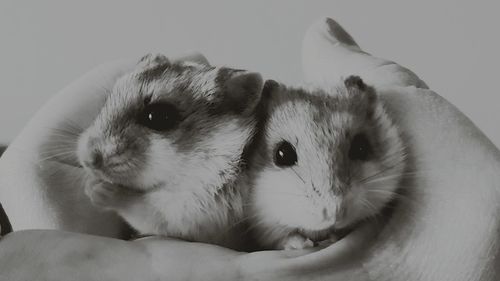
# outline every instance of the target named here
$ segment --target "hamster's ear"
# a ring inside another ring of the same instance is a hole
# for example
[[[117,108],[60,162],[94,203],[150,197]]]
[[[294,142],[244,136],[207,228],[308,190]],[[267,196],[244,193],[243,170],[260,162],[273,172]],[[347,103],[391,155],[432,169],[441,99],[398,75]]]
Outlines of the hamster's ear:
[[[365,84],[363,80],[358,76],[351,75],[344,80],[344,84],[347,89],[349,95],[358,95],[363,99],[367,99],[369,103],[373,103],[376,99],[376,93],[374,88]]]
[[[146,55],[140,59],[137,65],[138,66],[145,69],[156,68],[160,66],[166,66],[170,65],[170,62],[167,57],[161,54],[148,54]]]
[[[223,102],[224,106],[229,108],[236,113],[241,113],[245,114],[253,111],[259,102],[260,101],[264,83],[261,74],[255,72],[251,72],[234,70],[229,73],[225,73],[230,76],[223,82],[224,94],[222,102]]]
[[[360,91],[365,91],[367,87],[367,86],[359,76],[356,76],[352,75],[348,77],[344,80],[345,87],[346,86],[349,90],[351,88],[355,88]]]
[[[206,57],[200,53],[196,52],[194,52],[192,53],[186,54],[172,61],[173,63],[184,62],[188,62],[195,63],[206,66],[210,66],[210,64]]]
[[[272,94],[272,93],[276,91],[279,87],[280,86],[279,83],[274,80],[269,79],[265,81],[262,92],[262,97],[267,99],[268,97],[269,99]]]
[[[348,94],[353,105],[356,110],[365,111],[368,119],[370,119],[374,111],[375,106],[377,98],[377,95],[374,88],[365,84],[362,79],[358,76],[353,75],[346,78],[344,82]]]

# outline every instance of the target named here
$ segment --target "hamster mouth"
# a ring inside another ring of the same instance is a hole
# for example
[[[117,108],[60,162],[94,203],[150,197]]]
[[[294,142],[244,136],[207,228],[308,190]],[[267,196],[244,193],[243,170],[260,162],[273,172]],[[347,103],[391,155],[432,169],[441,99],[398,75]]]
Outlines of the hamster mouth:
[[[104,168],[96,169],[88,168],[89,172],[98,178],[111,183],[127,185],[128,184],[135,179],[137,175],[135,173],[128,171],[130,170],[124,171],[117,171],[116,169],[107,167],[102,167]]]
[[[336,237],[341,238],[347,235],[352,229],[350,228],[336,228],[334,225],[327,228],[319,230],[313,230],[301,228],[302,229],[297,229],[297,233],[309,239],[316,244],[323,241],[330,239],[333,234]]]

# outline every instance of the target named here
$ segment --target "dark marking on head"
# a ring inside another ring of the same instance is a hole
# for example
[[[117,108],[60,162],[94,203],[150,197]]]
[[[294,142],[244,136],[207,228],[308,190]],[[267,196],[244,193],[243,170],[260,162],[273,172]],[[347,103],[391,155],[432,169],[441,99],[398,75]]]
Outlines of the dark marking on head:
[[[218,106],[218,110],[227,111],[231,111],[237,114],[246,115],[253,112],[260,100],[263,87],[263,81],[261,75],[258,73],[244,71],[225,68],[221,68],[217,73],[216,82],[221,91],[217,96],[215,102]]]
[[[349,175],[348,164],[340,163],[346,158],[342,154],[349,150],[350,140],[354,134],[358,133],[331,118],[335,114],[354,116],[354,124],[364,124],[360,126],[371,126],[372,122],[377,122],[373,118],[373,114],[376,107],[376,93],[374,89],[366,84],[358,76],[352,76],[343,81],[345,88],[338,88],[339,94],[332,94],[320,89],[309,91],[304,89],[287,87],[272,81],[267,81],[262,94],[266,97],[265,91],[273,94],[268,96],[265,119],[260,126],[262,131],[258,140],[256,152],[252,160],[259,167],[268,167],[272,160],[268,154],[274,144],[266,141],[266,124],[274,111],[285,104],[289,104],[298,109],[308,109],[302,114],[309,114],[313,123],[318,125],[313,134],[318,134],[315,138],[319,143],[319,149],[332,156],[332,161],[329,165],[332,174]],[[333,189],[339,192],[348,181],[347,177],[341,182],[331,184]],[[333,142],[324,136],[332,136],[334,135],[339,139],[345,139],[346,141]],[[370,118],[365,120],[364,115]]]
[[[280,84],[274,80],[270,79],[269,79],[265,81],[262,91],[262,96],[266,98],[269,96],[280,87]]]
[[[216,84],[221,88],[222,88],[227,80],[236,72],[242,72],[242,70],[237,70],[229,68],[223,67],[221,67],[218,71],[217,75],[215,79]]]
[[[153,66],[155,67],[147,68],[138,75],[137,78],[139,81],[145,83],[161,78],[164,72],[170,67],[170,63],[163,63],[165,64],[160,64]]]
[[[229,68],[225,67],[221,67],[218,71],[215,81],[218,85],[223,86],[227,80],[231,77],[236,73],[240,72],[244,72],[244,70],[234,69]]]
[[[365,84],[363,80],[358,76],[352,75],[345,79],[344,83],[347,89],[349,95],[352,96],[352,103],[354,103],[354,109],[356,106],[360,109],[366,111],[366,119],[372,119],[374,112],[374,106],[377,99],[377,95],[374,88]]]
[[[358,76],[350,75],[352,76],[347,77],[344,82],[345,86],[348,88],[354,87],[358,89],[358,90],[365,91],[367,87],[366,85],[360,77]]]
[[[139,60],[138,65],[144,68],[154,67],[155,65],[169,63],[169,61],[167,57],[161,54],[154,54],[156,55],[150,54],[148,54],[144,56]]]

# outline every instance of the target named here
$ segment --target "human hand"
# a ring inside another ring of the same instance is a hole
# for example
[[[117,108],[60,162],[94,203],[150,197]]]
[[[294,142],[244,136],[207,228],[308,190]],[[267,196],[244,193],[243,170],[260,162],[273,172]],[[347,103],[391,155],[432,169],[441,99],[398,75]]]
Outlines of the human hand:
[[[196,280],[236,280],[236,266],[230,266],[239,253],[215,246],[154,237],[131,241],[125,241],[97,236],[53,230],[23,230],[9,234],[0,241],[0,280],[21,281],[29,280],[46,281],[66,281],[70,280],[79,281],[119,281]]]

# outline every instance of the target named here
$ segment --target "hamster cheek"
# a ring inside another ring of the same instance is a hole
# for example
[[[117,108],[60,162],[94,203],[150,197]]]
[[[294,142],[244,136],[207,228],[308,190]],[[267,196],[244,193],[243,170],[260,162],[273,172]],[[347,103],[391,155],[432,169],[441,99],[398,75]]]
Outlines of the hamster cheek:
[[[337,228],[346,228],[359,221],[370,216],[374,214],[374,209],[370,202],[366,202],[365,195],[362,191],[352,191],[344,197],[342,205],[343,211],[343,216],[337,220],[336,225]]]
[[[250,130],[230,119],[223,124],[213,129],[214,133],[198,144],[198,148],[192,151],[190,157],[190,162],[191,171],[187,169],[187,177],[196,178],[198,182],[205,186],[209,185],[216,186],[220,186],[235,176],[239,169],[238,167],[244,147],[249,142]]]
[[[253,195],[253,207],[259,220],[266,225],[273,225],[278,224],[293,227],[301,227],[305,224],[308,224],[310,219],[314,220],[314,217],[308,212],[310,201],[306,196],[304,183],[293,174],[286,170],[274,170],[270,169],[264,171],[257,175]]]
[[[361,183],[359,187],[360,191],[358,193],[363,196],[365,200],[369,202],[377,209],[381,209],[386,203],[392,199],[395,194],[400,178],[400,171],[391,169],[389,170],[378,163],[371,163],[369,162],[364,165],[363,170],[364,177],[371,177],[368,181]]]
[[[359,180],[354,182],[351,187],[350,191],[344,198],[343,206],[346,210],[342,223],[345,226],[349,225],[363,219],[377,215],[388,202],[392,199],[395,194],[395,190],[397,186],[398,179],[392,176],[382,172],[384,168],[380,164],[367,162],[360,169],[360,173]],[[365,182],[364,179],[368,178]]]
[[[219,125],[214,131],[213,136],[207,139],[206,143],[202,143],[202,147],[207,147],[212,149],[219,154],[224,154],[228,156],[233,155],[242,149],[250,140],[252,130],[250,125],[243,125],[235,119],[226,121],[223,125]]]
[[[145,166],[138,177],[137,181],[146,188],[160,184],[164,184],[170,186],[174,186],[177,178],[183,174],[182,170],[184,170],[182,159],[179,157],[170,141],[165,139],[152,139],[148,151],[145,153],[147,154]]]

